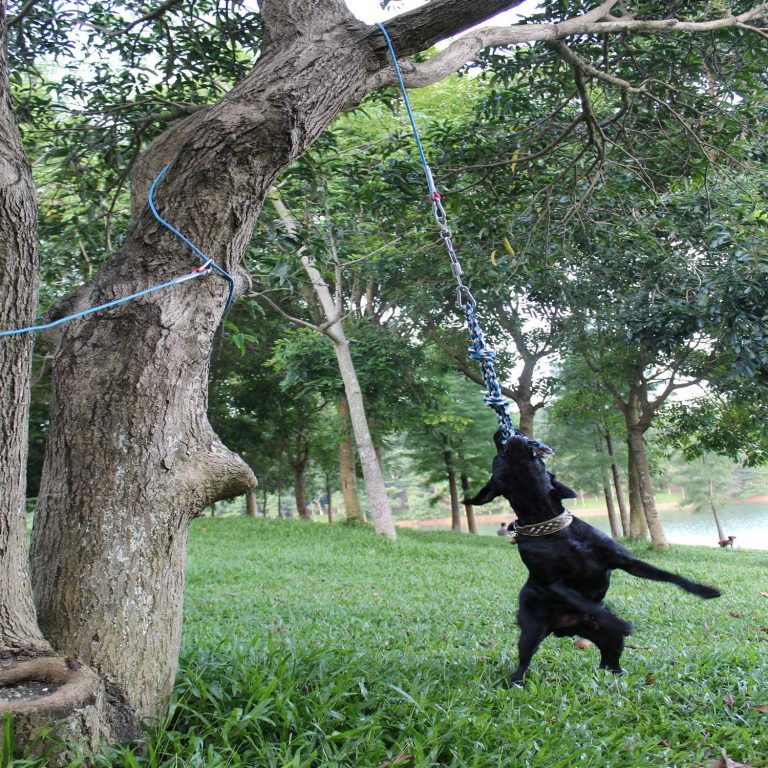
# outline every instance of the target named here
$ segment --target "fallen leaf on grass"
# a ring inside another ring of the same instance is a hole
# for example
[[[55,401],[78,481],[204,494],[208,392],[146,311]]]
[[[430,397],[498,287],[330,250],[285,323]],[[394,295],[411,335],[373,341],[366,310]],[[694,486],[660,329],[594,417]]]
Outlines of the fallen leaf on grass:
[[[590,647],[594,644],[591,641],[584,639],[579,638],[573,642],[573,646],[578,649],[585,649]]]
[[[629,649],[635,649],[648,650],[648,647],[635,644],[627,644],[625,647]]]
[[[744,614],[736,612],[729,612],[729,615],[734,618],[743,618],[744,616]]]
[[[754,705],[756,706],[751,706],[750,709],[755,711],[764,713],[768,713],[768,705]]]
[[[403,752],[398,755],[390,761],[381,764],[376,768],[392,768],[392,766],[402,765],[408,762],[413,758],[412,754]]]
[[[735,700],[731,693],[730,692],[725,695],[724,700],[725,703],[728,708],[732,708],[735,704]]]
[[[725,750],[721,750],[721,757],[707,765],[706,768],[753,768],[747,764],[736,762],[728,757]]]
[[[765,598],[768,598],[768,592],[760,592],[761,596]]]

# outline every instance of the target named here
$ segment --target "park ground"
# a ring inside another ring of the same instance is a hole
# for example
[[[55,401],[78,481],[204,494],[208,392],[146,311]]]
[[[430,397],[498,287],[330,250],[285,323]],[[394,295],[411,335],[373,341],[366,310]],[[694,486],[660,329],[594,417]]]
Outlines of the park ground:
[[[525,574],[516,550],[500,538],[401,530],[395,545],[375,536],[369,528],[229,517],[197,520],[191,534],[181,667],[168,721],[147,732],[148,751],[125,749],[97,758],[98,766],[334,768],[425,768],[429,766],[580,768],[685,768],[734,765],[768,768],[768,571],[765,552],[678,547],[664,553],[636,547],[637,553],[658,565],[719,586],[724,597],[705,602],[677,589],[616,573],[608,603],[635,626],[619,676],[597,670],[597,649],[575,647],[571,639],[548,638],[534,660],[525,688],[509,688],[504,679],[516,660],[515,602]],[[31,764],[13,760],[13,768]]]

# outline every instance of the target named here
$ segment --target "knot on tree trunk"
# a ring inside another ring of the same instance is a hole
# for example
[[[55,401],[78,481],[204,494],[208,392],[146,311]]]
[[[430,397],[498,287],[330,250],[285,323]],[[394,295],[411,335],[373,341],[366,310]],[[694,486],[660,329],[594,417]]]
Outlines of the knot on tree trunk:
[[[238,454],[230,450],[214,435],[210,445],[190,456],[178,469],[174,476],[174,481],[180,484],[185,491],[189,493],[200,510],[216,502],[241,496],[258,486],[258,481],[252,469]]]

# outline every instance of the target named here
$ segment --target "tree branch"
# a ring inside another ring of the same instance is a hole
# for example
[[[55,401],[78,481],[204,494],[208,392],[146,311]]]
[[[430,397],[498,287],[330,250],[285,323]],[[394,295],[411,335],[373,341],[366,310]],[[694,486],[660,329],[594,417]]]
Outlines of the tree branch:
[[[29,15],[38,0],[27,0],[22,6],[18,14],[7,19],[6,26],[9,28],[16,26],[21,23],[21,21]]]
[[[519,24],[508,27],[490,27],[473,31],[461,37],[428,61],[420,63],[401,61],[400,65],[407,85],[411,87],[422,87],[436,82],[465,65],[486,48],[516,45],[523,43],[560,40],[575,35],[617,34],[621,33],[652,34],[675,32],[706,33],[729,28],[747,29],[763,35],[762,29],[747,24],[768,17],[768,2],[761,3],[751,10],[737,16],[728,15],[722,18],[704,21],[687,21],[674,18],[659,20],[639,20],[630,16],[615,17],[607,15],[615,3],[607,2],[590,12],[559,23],[537,24]],[[376,75],[379,86],[393,83],[393,75],[391,69]],[[408,50],[397,39],[395,46],[398,56],[408,56]],[[388,30],[394,26],[394,22],[388,26]]]

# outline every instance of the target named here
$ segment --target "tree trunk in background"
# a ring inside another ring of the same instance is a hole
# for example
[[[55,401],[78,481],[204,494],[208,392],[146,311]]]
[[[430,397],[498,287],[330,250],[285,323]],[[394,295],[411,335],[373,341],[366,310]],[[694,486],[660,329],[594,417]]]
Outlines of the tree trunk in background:
[[[278,519],[285,519],[285,517],[282,505],[282,494],[280,488],[278,488],[277,495],[277,499]]]
[[[606,430],[604,433],[604,437],[608,454],[611,460],[611,469],[616,498],[619,509],[623,536],[626,538],[630,538],[630,514],[624,496],[619,468],[615,458],[612,436],[610,432]]]
[[[294,481],[294,497],[296,506],[297,514],[301,519],[310,520],[311,516],[307,508],[305,489],[305,473],[309,458],[308,449],[306,442],[302,436],[297,436],[297,453],[294,457],[291,463]]]
[[[721,542],[725,541],[726,537],[718,515],[715,503],[713,486],[713,482],[711,478],[708,479],[708,499],[710,508],[716,525],[718,536],[718,541]]]
[[[611,486],[611,477],[609,468],[605,466],[601,469],[603,489],[612,537],[616,539],[620,538],[622,534],[620,524],[613,501],[613,496]]]
[[[473,505],[464,501],[464,505],[467,521],[468,529],[471,534],[478,534],[477,525]],[[464,499],[469,499],[471,494],[469,480],[467,475],[465,472],[461,472],[460,477],[461,486]]]
[[[257,517],[258,511],[258,507],[256,497],[256,492],[253,488],[247,492],[246,497],[246,516],[253,518]]]
[[[642,430],[634,429],[629,434],[628,443],[637,473],[638,483],[644,515],[653,545],[658,548],[667,548],[668,545],[656,507],[650,469],[648,462],[645,443]]]
[[[332,489],[330,476],[327,472],[325,475],[325,489],[327,502],[327,506],[326,510],[329,524],[333,522],[333,516],[332,497],[333,491]]]
[[[644,540],[648,538],[648,530],[643,509],[639,481],[636,468],[631,451],[629,451],[627,460],[629,465],[627,465],[630,523],[630,534],[629,538],[633,540]]]
[[[340,266],[337,266],[336,295],[332,295],[328,284],[303,245],[298,251],[303,266],[309,277],[326,319],[326,327],[322,330],[332,343],[344,389],[352,429],[359,456],[374,531],[392,540],[396,540],[396,533],[384,481],[380,459],[375,449],[366,413],[364,400],[342,321],[343,303],[340,290],[341,282]],[[297,224],[277,193],[273,191],[270,198],[288,233],[295,237],[297,231]]]
[[[346,521],[353,523],[364,523],[365,519],[362,510],[357,487],[356,466],[354,452],[349,433],[350,426],[349,417],[349,407],[346,398],[341,398],[336,405],[339,418],[339,460],[340,474]]]
[[[611,482],[610,471],[604,460],[605,452],[603,445],[604,432],[598,427],[596,431],[594,445],[600,461],[601,474],[603,490],[612,537],[617,540],[620,536],[620,529],[615,507],[613,501],[613,497],[611,489]]]
[[[451,527],[454,532],[461,532],[461,513],[457,486],[455,469],[452,450],[448,439],[445,435],[441,435],[441,439],[443,446],[442,452],[449,492],[451,512]]]
[[[519,418],[518,429],[530,438],[534,439],[534,422],[536,411],[537,410],[533,405],[530,400],[523,400],[516,398],[515,403],[518,409]]]

